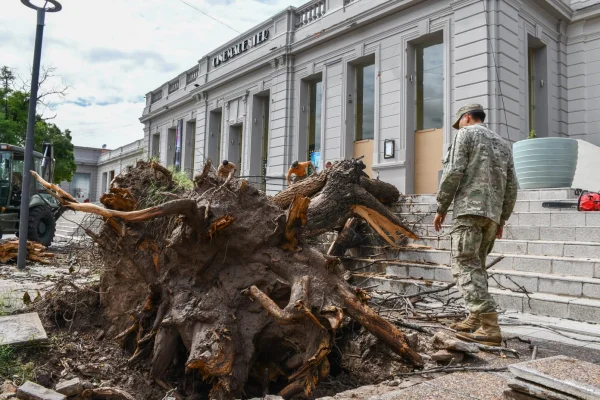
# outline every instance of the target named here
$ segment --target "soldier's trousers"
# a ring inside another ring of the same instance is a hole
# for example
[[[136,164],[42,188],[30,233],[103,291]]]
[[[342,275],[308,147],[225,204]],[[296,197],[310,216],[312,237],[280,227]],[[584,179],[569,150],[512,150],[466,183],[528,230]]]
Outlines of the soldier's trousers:
[[[496,308],[496,303],[489,293],[488,288],[488,275],[486,269],[486,259],[493,247],[498,226],[494,221],[485,217],[468,215],[455,218],[451,235],[452,260],[451,267],[451,273],[470,313],[481,313],[494,312]]]

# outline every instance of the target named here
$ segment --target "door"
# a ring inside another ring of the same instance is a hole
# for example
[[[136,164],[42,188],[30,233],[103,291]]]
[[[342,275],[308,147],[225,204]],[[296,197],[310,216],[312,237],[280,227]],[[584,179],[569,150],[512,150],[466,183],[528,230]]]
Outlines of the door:
[[[242,138],[243,125],[241,124],[230,126],[229,142],[228,161],[235,163],[238,171],[238,176],[241,175],[242,167],[242,144],[243,136]]]
[[[442,169],[443,145],[443,129],[429,129],[415,132],[415,194],[433,194],[437,192],[438,188],[439,173]]]
[[[372,168],[373,162],[374,140],[360,140],[354,142],[354,152],[353,157],[356,158],[363,156],[362,161],[366,166],[364,172],[368,174],[371,177],[373,177],[373,173]]]
[[[89,202],[90,178],[90,173],[75,173],[73,176],[71,188],[71,195],[79,202]]]

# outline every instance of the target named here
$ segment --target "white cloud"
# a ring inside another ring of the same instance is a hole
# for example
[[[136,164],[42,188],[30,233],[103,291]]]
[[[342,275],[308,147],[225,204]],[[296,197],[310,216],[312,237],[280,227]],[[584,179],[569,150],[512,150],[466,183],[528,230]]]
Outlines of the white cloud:
[[[50,13],[46,15],[42,61],[43,65],[56,67],[62,81],[72,87],[66,99],[52,99],[53,107],[45,111],[46,115],[58,114],[54,121],[61,129],[70,129],[73,133],[73,140],[76,145],[99,147],[103,144],[115,148],[143,137],[142,125],[138,121],[145,103],[144,95],[196,64],[198,59],[239,34],[177,0],[62,0],[63,10],[58,13]],[[0,65],[9,65],[18,75],[27,78],[32,61],[35,32],[36,13],[16,0],[4,0],[0,17]],[[249,29],[291,5],[299,6],[306,0],[184,0],[205,12],[242,32]]]

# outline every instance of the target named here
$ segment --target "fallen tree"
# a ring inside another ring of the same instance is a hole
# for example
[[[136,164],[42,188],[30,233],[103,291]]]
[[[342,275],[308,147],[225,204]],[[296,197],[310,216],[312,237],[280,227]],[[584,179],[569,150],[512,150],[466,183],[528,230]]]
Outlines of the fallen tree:
[[[366,305],[367,295],[361,289],[349,286],[344,279],[337,258],[325,256],[305,243],[305,239],[344,225],[349,218],[362,218],[388,242],[395,246],[394,238],[417,237],[361,184],[363,165],[361,161],[347,160],[338,163],[314,179],[325,183],[311,195],[299,193],[297,184],[271,199],[246,182],[229,176],[224,182],[214,175],[209,161],[194,181],[193,190],[177,186],[168,170],[154,163],[139,162],[133,170],[114,179],[109,193],[100,200],[106,207],[71,201],[60,188],[45,181],[32,171],[33,176],[67,208],[100,215],[105,221],[100,231],[86,231],[104,251],[104,262],[112,268],[102,276],[102,298],[108,317],[121,333],[114,337],[132,350],[131,362],[150,362],[152,376],[160,380],[170,372],[185,367],[185,373],[197,372],[214,399],[227,399],[247,395],[260,395],[266,391],[279,393],[286,399],[303,392],[308,395],[329,372],[328,355],[332,350],[335,333],[346,317],[353,319],[393,350],[410,366],[423,366],[421,356],[408,346],[401,331]],[[279,200],[291,194],[293,199],[285,205]]]

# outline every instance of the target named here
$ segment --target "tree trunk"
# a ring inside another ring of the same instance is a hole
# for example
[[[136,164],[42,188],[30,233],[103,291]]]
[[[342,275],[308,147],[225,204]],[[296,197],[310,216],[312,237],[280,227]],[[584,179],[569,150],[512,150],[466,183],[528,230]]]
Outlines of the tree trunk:
[[[214,399],[232,399],[243,395],[262,396],[262,380],[267,379],[269,391],[289,398],[302,390],[308,395],[329,372],[329,356],[335,334],[345,314],[357,321],[404,359],[408,365],[423,366],[422,358],[406,344],[402,333],[361,301],[361,290],[348,286],[336,265],[337,259],[325,256],[304,243],[304,239],[344,225],[350,217],[363,218],[390,242],[402,235],[416,237],[401,221],[360,185],[362,162],[341,161],[302,186],[303,181],[279,197],[279,202],[266,196],[244,181],[233,177],[222,183],[208,167],[196,178],[194,190],[179,188],[166,169],[142,161],[130,172],[114,179],[110,196],[103,196],[106,208],[71,201],[60,188],[50,185],[34,173],[35,177],[68,208],[96,214],[105,221],[99,233],[88,232],[104,251],[104,262],[110,269],[101,277],[102,293],[107,315],[122,334],[117,337],[133,354],[129,362],[149,362],[153,376],[161,379],[174,368],[200,374]],[[172,200],[156,205],[157,194],[168,190]],[[144,210],[126,210],[134,204],[149,205]],[[280,206],[285,203],[292,205],[286,213]],[[307,189],[314,198],[302,195]],[[174,356],[183,352],[188,358]]]

